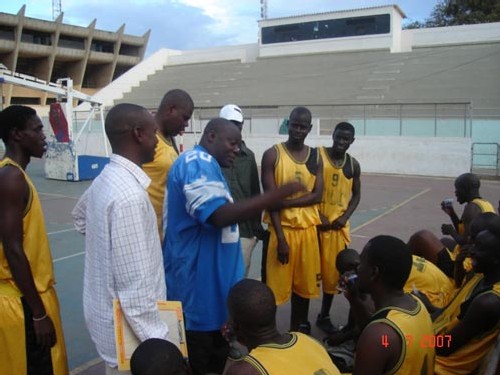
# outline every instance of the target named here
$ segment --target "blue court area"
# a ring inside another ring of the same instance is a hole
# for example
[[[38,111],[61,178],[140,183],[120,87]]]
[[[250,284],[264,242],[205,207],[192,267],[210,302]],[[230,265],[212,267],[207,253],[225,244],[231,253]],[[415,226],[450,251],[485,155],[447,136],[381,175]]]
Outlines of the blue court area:
[[[56,287],[59,297],[70,368],[73,374],[104,374],[104,369],[86,329],[83,317],[82,296],[84,257],[84,238],[73,229],[71,212],[79,197],[92,182],[67,182],[44,179],[43,161],[33,160],[27,170],[38,189],[44,211],[53,257],[57,283]],[[362,175],[362,195],[361,202],[351,220],[352,242],[350,246],[360,251],[370,238],[378,234],[392,234],[406,241],[412,233],[419,229],[427,228],[439,235],[440,226],[447,221],[447,217],[441,210],[439,204],[445,197],[454,197],[453,179],[378,175]],[[348,306],[344,297],[335,297],[331,315],[333,323],[337,325],[346,323]],[[496,206],[500,197],[500,181],[482,181],[481,194]],[[278,328],[287,331],[289,323],[289,304],[284,304],[278,308]],[[253,255],[250,277],[260,278],[261,247],[260,243]],[[314,323],[320,307],[320,299],[312,300],[309,318]],[[313,326],[312,335],[321,339],[323,334]],[[457,211],[461,212],[461,207],[456,207]]]

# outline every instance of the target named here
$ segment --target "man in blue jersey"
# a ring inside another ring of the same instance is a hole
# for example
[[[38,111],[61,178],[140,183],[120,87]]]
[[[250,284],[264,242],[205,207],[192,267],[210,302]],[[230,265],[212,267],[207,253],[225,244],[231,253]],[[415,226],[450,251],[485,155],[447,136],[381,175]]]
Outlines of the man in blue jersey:
[[[292,183],[253,198],[234,203],[220,167],[230,167],[236,157],[241,139],[241,132],[229,120],[218,118],[212,120],[207,124],[199,145],[179,157],[170,170],[167,186],[167,196],[164,209],[166,213],[166,239],[163,248],[168,296],[168,300],[180,300],[183,304],[187,334],[187,342],[190,361],[194,374],[222,373],[228,351],[228,345],[220,331],[227,318],[226,300],[231,287],[243,278],[244,271],[237,222],[252,218],[266,208],[274,209],[279,208],[284,198],[303,189],[299,183]]]

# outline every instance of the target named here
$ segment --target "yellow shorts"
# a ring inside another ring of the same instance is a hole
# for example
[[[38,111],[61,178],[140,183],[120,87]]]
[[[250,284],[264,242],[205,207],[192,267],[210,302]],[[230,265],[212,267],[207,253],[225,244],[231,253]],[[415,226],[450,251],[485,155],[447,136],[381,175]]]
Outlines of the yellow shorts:
[[[345,235],[342,230],[333,230],[331,231],[320,231],[319,234],[320,254],[321,260],[321,268],[322,288],[324,293],[333,294],[338,294],[337,286],[339,281],[340,276],[336,266],[336,258],[339,252],[345,249],[349,243],[345,240]]]
[[[0,374],[27,374],[25,329],[24,316],[20,293],[14,288],[7,283],[0,282],[0,348]],[[67,362],[67,357],[59,310],[59,303],[54,289],[51,287],[44,293],[40,294],[43,304],[55,327],[56,335],[56,344],[51,348],[51,352],[53,371],[54,375],[65,375],[69,373]]]
[[[321,277],[320,270],[320,261],[318,239],[315,226],[303,229],[295,229],[283,227],[283,231],[290,250],[289,259],[289,264],[281,264],[277,258],[277,238],[273,227],[269,226],[270,235],[267,254],[266,269],[267,274],[266,279],[267,285],[273,290],[276,300],[277,305],[287,302],[290,297],[292,292],[304,298],[315,298],[319,297],[319,289]]]

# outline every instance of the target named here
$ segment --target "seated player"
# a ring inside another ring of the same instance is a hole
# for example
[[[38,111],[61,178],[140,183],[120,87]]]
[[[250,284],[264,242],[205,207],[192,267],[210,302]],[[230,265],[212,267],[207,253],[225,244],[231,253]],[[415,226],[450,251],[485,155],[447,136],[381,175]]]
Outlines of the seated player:
[[[433,309],[431,305],[427,307],[432,313],[434,320],[433,326],[436,335],[440,335],[449,338],[442,347],[435,348],[437,353],[435,370],[435,374],[469,374],[477,368],[494,345],[496,339],[500,332],[500,217],[493,213],[486,213],[481,215],[472,222],[473,229],[477,221],[483,222],[474,238],[474,245],[470,252],[473,268],[476,274],[462,286],[449,304],[443,309]]]
[[[175,344],[163,339],[155,338],[151,338],[143,342],[136,348],[130,360],[130,366],[132,375],[188,375],[191,373],[180,351]]]
[[[434,348],[429,347],[423,348],[420,344],[420,340],[424,337],[432,337],[433,333],[431,318],[424,306],[417,298],[403,292],[403,287],[411,271],[412,261],[411,253],[407,245],[401,240],[391,236],[377,236],[370,240],[364,248],[357,271],[358,277],[356,282],[348,286],[346,296],[350,300],[354,315],[359,326],[364,327],[358,340],[356,348],[356,356],[353,375],[364,374],[433,374],[435,353]],[[369,311],[363,310],[363,305],[358,302],[360,292],[370,294],[375,304],[376,312],[370,316]]]
[[[231,290],[228,297],[228,308],[231,326],[238,341],[249,349],[249,354],[234,362],[227,370],[225,374],[230,375],[257,375],[261,374],[276,375],[293,375],[314,374],[331,375],[340,373],[332,362],[325,349],[316,340],[300,332],[280,333],[276,327],[276,302],[273,293],[270,288],[260,281],[249,279],[244,279],[236,284]]]
[[[421,257],[413,255],[412,269],[403,289],[405,292],[409,293],[415,290],[415,289],[426,295],[426,296],[435,307],[444,307],[449,301],[455,291],[454,283],[434,264]]]
[[[464,246],[470,243],[469,233],[472,220],[480,214],[486,212],[494,212],[493,206],[487,201],[481,198],[479,192],[480,184],[480,180],[477,175],[470,173],[465,173],[456,178],[454,183],[455,187],[455,193],[458,203],[462,204],[466,203],[461,218],[458,218],[451,202],[443,201],[441,205],[442,210],[449,216],[453,224],[443,224],[441,228],[442,234],[451,236],[440,240],[431,232],[427,230],[421,230],[412,235],[408,243],[413,254],[423,257],[435,264],[449,277],[455,279],[457,288],[461,285],[464,273],[464,268],[467,272],[471,269],[469,261],[463,262],[467,254],[457,258],[462,251]]]

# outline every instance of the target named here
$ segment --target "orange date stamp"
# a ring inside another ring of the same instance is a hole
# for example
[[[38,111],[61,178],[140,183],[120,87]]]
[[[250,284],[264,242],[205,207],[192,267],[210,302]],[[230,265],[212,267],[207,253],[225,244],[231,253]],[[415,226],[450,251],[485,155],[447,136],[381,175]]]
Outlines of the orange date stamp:
[[[412,345],[420,345],[421,348],[442,348],[444,347],[449,348],[451,344],[452,336],[450,335],[421,335],[419,340],[414,340],[413,335],[405,335],[406,343],[407,347],[412,347]],[[381,345],[386,348],[390,346],[390,343],[387,335],[381,335]]]

